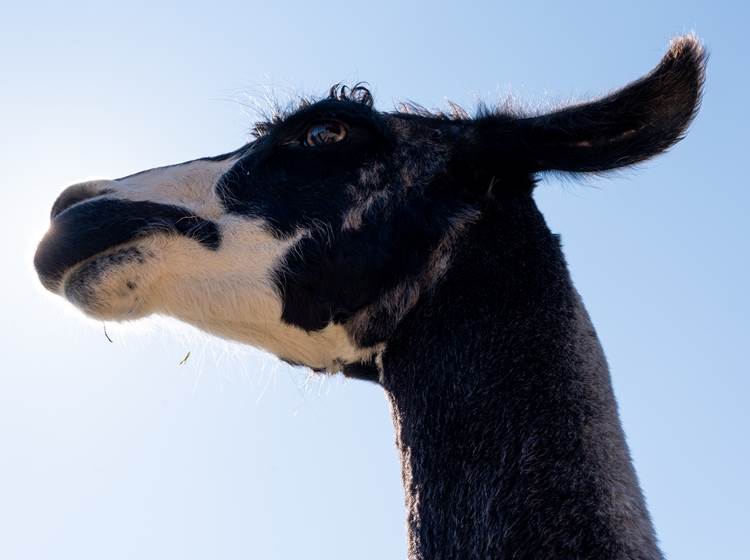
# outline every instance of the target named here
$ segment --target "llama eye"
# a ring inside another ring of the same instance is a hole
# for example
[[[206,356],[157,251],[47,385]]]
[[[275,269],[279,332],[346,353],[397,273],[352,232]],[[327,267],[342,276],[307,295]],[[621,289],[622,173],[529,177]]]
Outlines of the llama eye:
[[[342,123],[334,121],[327,121],[311,125],[306,131],[304,139],[304,144],[309,147],[316,147],[336,143],[341,141],[347,136],[347,130]]]

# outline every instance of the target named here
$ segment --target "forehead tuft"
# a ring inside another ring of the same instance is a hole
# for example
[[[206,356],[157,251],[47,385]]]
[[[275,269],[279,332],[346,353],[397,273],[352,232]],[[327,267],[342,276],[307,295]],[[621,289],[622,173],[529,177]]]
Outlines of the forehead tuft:
[[[349,107],[372,110],[374,105],[374,98],[370,90],[362,83],[358,83],[351,87],[340,83],[332,85],[327,95],[321,98],[307,97],[301,97],[285,106],[274,104],[270,111],[258,122],[253,126],[251,133],[253,137],[260,138],[267,135],[276,127],[289,120],[306,113],[314,113],[318,110],[329,109],[338,106],[342,109]]]

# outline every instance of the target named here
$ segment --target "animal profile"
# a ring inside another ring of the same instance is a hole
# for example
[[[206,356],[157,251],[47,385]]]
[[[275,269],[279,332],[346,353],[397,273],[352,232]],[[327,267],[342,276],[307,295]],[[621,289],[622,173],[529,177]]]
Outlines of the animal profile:
[[[52,207],[51,226],[38,248],[34,261],[42,284],[92,317],[105,320],[132,320],[155,314],[173,316],[208,332],[259,347],[292,364],[369,380],[383,387],[391,405],[406,494],[409,558],[413,560],[460,559],[662,559],[623,435],[605,359],[593,327],[572,282],[557,237],[550,232],[532,197],[544,173],[598,174],[631,166],[664,152],[683,137],[700,104],[706,54],[694,35],[676,38],[656,68],[642,78],[602,98],[537,115],[486,109],[472,117],[457,108],[450,114],[433,113],[411,106],[390,113],[377,110],[367,87],[334,87],[328,96],[257,125],[255,139],[230,153],[144,171],[121,178],[76,184],[64,190]]]

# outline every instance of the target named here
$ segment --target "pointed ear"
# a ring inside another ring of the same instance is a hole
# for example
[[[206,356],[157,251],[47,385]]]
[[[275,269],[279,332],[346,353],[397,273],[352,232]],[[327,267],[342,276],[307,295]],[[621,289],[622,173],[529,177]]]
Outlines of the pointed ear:
[[[515,145],[513,151],[534,171],[555,170],[575,172],[600,172],[638,163],[664,151],[681,139],[698,109],[700,103],[707,55],[699,40],[692,34],[673,39],[668,51],[657,67],[647,75],[622,89],[598,100],[565,108],[552,113],[520,119],[513,122],[514,134],[521,145]]]

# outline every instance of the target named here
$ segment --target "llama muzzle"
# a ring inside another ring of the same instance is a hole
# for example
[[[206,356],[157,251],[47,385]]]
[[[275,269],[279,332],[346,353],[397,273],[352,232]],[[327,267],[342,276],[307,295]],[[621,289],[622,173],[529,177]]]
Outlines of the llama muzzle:
[[[208,249],[217,250],[221,242],[221,234],[216,223],[202,218],[181,207],[145,201],[134,201],[106,198],[95,195],[96,199],[77,201],[72,196],[72,204],[57,204],[53,207],[50,227],[38,247],[34,259],[34,265],[43,285],[50,291],[59,292],[64,274],[77,265],[101,253],[116,247],[158,233],[183,235],[195,240]]]

